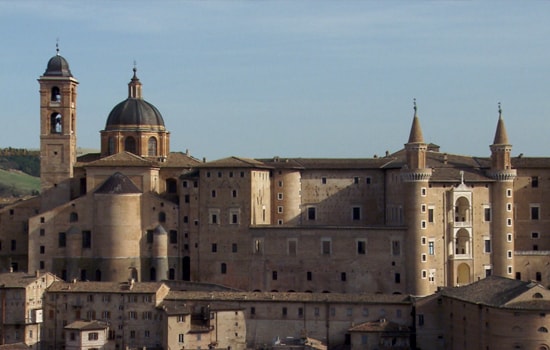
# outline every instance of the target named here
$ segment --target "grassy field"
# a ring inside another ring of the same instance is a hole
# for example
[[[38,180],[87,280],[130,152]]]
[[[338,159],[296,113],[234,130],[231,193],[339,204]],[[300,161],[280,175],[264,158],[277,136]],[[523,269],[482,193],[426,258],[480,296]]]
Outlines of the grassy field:
[[[40,189],[40,178],[29,175],[20,171],[8,170],[4,170],[0,169],[0,196],[5,197],[16,196],[16,197],[28,195],[33,194],[37,194]]]

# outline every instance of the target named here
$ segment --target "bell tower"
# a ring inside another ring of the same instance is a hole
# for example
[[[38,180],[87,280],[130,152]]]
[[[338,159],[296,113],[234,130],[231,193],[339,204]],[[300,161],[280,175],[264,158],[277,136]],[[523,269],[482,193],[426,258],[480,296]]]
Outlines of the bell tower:
[[[76,103],[78,82],[71,74],[68,62],[59,53],[59,48],[57,44],[56,53],[48,62],[46,70],[38,80],[40,87],[40,135],[41,177],[42,210],[47,210],[71,199],[71,179],[73,175],[73,167],[76,161]]]

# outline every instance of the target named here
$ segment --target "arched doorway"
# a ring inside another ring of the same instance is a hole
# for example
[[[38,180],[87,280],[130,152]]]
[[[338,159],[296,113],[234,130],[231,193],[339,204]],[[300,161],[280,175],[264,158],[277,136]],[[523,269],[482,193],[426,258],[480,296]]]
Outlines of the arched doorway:
[[[458,266],[457,271],[457,284],[460,285],[466,285],[470,283],[470,268],[467,263],[462,263]]]

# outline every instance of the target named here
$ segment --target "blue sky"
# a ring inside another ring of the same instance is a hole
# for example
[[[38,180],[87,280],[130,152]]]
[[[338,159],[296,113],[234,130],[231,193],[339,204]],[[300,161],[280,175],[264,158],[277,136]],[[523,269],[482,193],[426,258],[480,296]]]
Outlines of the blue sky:
[[[48,59],[54,55],[57,37],[62,55],[69,61],[72,73],[79,81],[77,143],[82,148],[99,148],[99,134],[112,107],[127,97],[127,87],[135,60],[145,99],[159,109],[171,134],[171,151],[190,151],[192,155],[211,160],[232,155],[246,157],[315,157],[362,158],[399,150],[407,140],[413,115],[413,98],[416,98],[425,140],[440,145],[442,152],[488,156],[498,118],[497,105],[500,101],[514,154],[530,156],[550,156],[550,42],[550,2],[530,1],[198,1],[0,1],[0,23],[2,50],[0,57],[0,117],[6,127],[0,129],[0,147],[39,147],[39,106],[37,78],[44,73]]]

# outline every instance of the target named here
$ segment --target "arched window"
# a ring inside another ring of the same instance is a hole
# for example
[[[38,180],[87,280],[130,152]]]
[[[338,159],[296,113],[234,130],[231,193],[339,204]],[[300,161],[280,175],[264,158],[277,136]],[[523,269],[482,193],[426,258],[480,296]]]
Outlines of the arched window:
[[[115,138],[113,137],[109,137],[108,140],[108,155],[112,155],[115,154]]]
[[[135,154],[136,152],[136,142],[134,138],[130,136],[129,136],[125,138],[124,147],[125,151],[130,152]]]
[[[152,137],[150,137],[148,141],[148,156],[156,156],[157,154],[157,142],[156,138]]]
[[[58,134],[62,132],[62,116],[60,113],[54,112],[50,117],[50,125],[51,133],[58,133]]]
[[[159,222],[166,222],[166,216],[165,212],[159,212],[158,219]]]
[[[537,292],[538,293],[532,294],[534,295],[531,297],[536,298],[538,299],[543,298],[542,294]]]
[[[470,204],[467,198],[463,197],[459,197],[461,198],[458,198],[455,204],[455,221],[458,222],[467,222],[471,221],[470,216]]]
[[[72,222],[77,222],[78,220],[78,213],[74,212],[71,212],[70,215],[69,221]]]
[[[53,86],[51,90],[51,101],[54,102],[61,102],[61,97],[60,90],[57,86]]]
[[[545,327],[541,327],[537,330],[539,331],[537,332],[548,333],[548,329]]]

